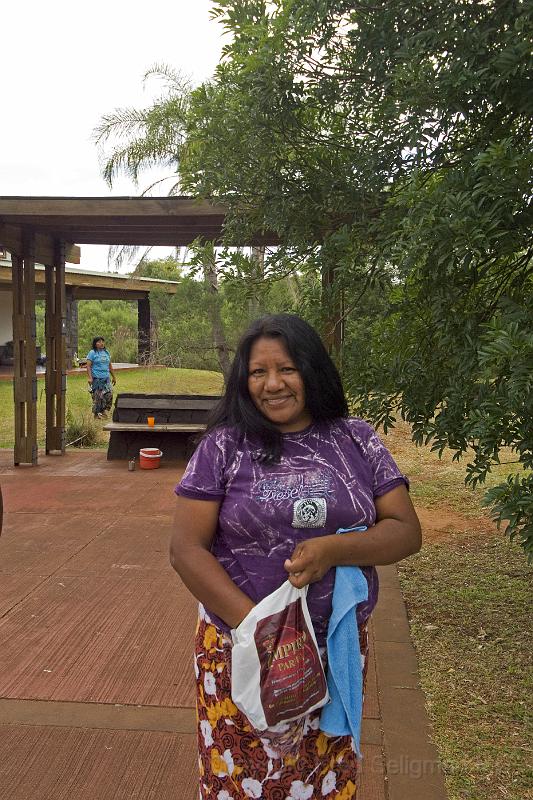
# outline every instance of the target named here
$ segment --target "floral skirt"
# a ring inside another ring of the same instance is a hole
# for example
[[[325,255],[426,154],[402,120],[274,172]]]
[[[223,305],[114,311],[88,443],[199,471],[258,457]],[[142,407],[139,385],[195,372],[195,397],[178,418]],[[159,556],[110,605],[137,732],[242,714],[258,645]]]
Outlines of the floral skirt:
[[[92,397],[92,412],[95,416],[98,414],[103,413],[111,409],[112,403],[112,386],[109,378],[94,378],[90,389]]]
[[[276,741],[253,729],[247,719],[237,708],[231,698],[231,637],[212,623],[201,606],[195,645],[195,669],[197,688],[198,739],[201,800],[245,800],[252,798],[267,800],[345,800],[355,797],[358,765],[352,738],[348,736],[331,737],[319,730],[320,710],[310,713],[303,722],[303,734],[297,748],[285,755],[276,750]],[[359,626],[359,636],[363,667],[363,688],[367,669],[368,640],[367,623]]]

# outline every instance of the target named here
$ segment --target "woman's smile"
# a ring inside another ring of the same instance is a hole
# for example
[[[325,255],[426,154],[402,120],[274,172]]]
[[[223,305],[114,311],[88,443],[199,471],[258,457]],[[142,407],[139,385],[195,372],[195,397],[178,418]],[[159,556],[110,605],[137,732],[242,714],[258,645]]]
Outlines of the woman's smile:
[[[290,395],[285,397],[277,398],[265,398],[264,402],[272,406],[278,406],[282,404],[291,399]]]
[[[248,387],[251,399],[262,414],[284,432],[295,432],[308,427],[312,420],[305,403],[305,388],[301,375],[280,338],[260,337],[254,343],[251,349],[249,364]]]

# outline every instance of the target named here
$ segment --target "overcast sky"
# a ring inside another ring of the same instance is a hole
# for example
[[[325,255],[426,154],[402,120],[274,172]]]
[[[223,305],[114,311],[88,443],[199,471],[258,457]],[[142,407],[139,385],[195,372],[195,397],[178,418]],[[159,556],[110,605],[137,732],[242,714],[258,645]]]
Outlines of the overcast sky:
[[[157,93],[157,82],[152,80],[144,90],[142,80],[146,70],[155,63],[166,63],[190,76],[194,83],[200,83],[212,74],[218,62],[224,41],[220,24],[209,19],[211,0],[93,0],[89,3],[76,3],[70,0],[19,0],[2,4],[1,89],[2,122],[0,128],[0,195],[110,196],[139,194],[130,181],[119,179],[111,191],[101,177],[96,146],[90,136],[102,115],[118,107],[146,105]],[[86,246],[82,247],[81,268],[103,270],[107,269],[107,247]]]

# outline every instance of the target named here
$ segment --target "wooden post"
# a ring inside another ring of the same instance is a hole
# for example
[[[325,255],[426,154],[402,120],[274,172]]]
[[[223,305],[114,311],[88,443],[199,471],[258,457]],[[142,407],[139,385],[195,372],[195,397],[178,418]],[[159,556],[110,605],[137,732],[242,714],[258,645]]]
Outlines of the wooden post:
[[[151,353],[151,326],[150,299],[148,298],[137,300],[138,306],[138,363],[143,364],[149,361]]]
[[[55,293],[54,289],[55,279],[55,268],[51,263],[45,266],[45,342],[46,364],[45,382],[46,402],[46,453],[48,454],[53,447],[53,431],[55,419],[55,395],[53,389],[54,382],[55,346],[54,325],[53,323],[55,311]]]
[[[78,302],[71,287],[66,287],[66,307],[65,311],[66,321],[66,369],[68,370],[72,368],[74,364],[74,358],[78,351]]]
[[[65,368],[66,346],[66,307],[65,284],[65,243],[57,239],[54,244],[54,264],[45,266],[45,296],[46,300],[45,319],[46,354],[46,454],[53,452],[65,454],[66,373]]]
[[[37,446],[37,398],[35,288],[34,232],[25,230],[22,239],[22,255],[12,253],[13,295],[14,397],[15,435],[14,460],[15,467],[23,463],[37,464],[38,453]]]

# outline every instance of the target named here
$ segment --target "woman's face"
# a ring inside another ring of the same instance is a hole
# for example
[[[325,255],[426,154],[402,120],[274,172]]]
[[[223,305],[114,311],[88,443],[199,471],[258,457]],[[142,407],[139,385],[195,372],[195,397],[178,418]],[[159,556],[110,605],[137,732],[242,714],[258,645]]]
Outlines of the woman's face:
[[[105,341],[102,339],[98,339],[96,342],[96,346],[97,350],[101,350],[105,349]]]
[[[299,372],[284,346],[283,340],[279,338],[260,337],[256,340],[251,348],[248,375],[248,389],[253,402],[260,412],[283,432],[292,432],[303,430],[313,421],[306,408],[304,383]]]

